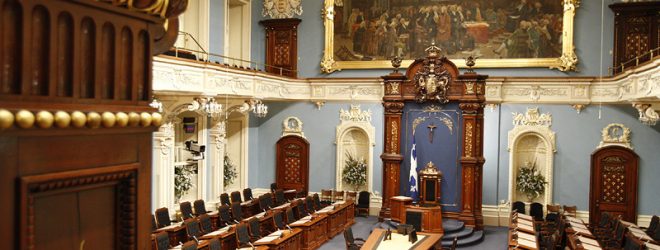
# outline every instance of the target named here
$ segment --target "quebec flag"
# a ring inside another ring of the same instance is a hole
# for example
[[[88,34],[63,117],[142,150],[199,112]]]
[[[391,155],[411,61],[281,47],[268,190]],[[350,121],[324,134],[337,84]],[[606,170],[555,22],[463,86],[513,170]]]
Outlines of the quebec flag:
[[[417,169],[417,165],[416,146],[414,132],[413,134],[413,139],[411,153],[409,180],[409,196],[414,200],[412,201],[417,201],[419,195],[418,186],[417,179],[418,181]]]

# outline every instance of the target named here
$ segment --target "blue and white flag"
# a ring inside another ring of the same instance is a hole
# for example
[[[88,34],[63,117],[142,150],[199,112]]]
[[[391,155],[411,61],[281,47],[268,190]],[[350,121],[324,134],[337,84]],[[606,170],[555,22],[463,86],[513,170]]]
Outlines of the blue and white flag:
[[[418,186],[417,163],[416,146],[414,132],[412,136],[413,138],[411,153],[410,167],[409,180],[409,196],[415,201],[417,201],[419,195]]]

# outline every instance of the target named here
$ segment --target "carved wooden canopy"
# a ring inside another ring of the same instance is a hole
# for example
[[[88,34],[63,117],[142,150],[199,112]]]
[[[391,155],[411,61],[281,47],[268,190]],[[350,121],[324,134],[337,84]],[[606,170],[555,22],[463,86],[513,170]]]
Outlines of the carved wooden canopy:
[[[456,65],[446,58],[438,47],[432,45],[427,51],[427,57],[414,60],[405,73],[401,74],[397,70],[383,77],[385,92],[383,103],[385,110],[385,137],[384,150],[381,158],[383,162],[383,201],[380,218],[390,218],[389,198],[399,195],[399,185],[408,185],[400,177],[400,171],[404,156],[401,151],[402,145],[401,134],[405,127],[402,123],[402,117],[406,103],[434,103],[438,104],[457,103],[461,111],[462,121],[461,150],[462,154],[460,159],[461,173],[461,213],[445,212],[443,216],[462,220],[468,225],[479,229],[483,228],[483,218],[481,214],[483,150],[483,108],[485,100],[485,81],[488,76],[477,74],[471,70],[461,75]]]

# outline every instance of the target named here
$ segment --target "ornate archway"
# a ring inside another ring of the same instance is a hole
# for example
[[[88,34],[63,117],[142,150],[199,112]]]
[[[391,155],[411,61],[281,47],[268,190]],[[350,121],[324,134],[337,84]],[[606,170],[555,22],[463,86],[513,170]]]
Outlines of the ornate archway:
[[[347,188],[342,180],[342,171],[345,166],[346,154],[349,153],[359,159],[361,158],[365,160],[367,165],[367,179],[366,190],[373,193],[373,148],[375,145],[375,128],[371,123],[371,111],[361,111],[359,105],[351,105],[351,110],[340,109],[340,123],[336,128],[336,142],[337,147],[336,164],[336,190],[343,190]]]
[[[460,74],[457,67],[441,54],[440,48],[432,45],[427,51],[428,57],[416,60],[410,66],[404,75],[395,70],[387,76],[383,76],[385,91],[383,99],[383,105],[385,110],[384,125],[385,134],[384,143],[384,151],[381,157],[383,161],[383,196],[382,207],[379,215],[381,219],[390,217],[389,199],[400,194],[400,186],[408,184],[406,179],[401,178],[402,164],[404,157],[410,157],[409,152],[402,152],[402,131],[406,126],[402,124],[402,117],[407,104],[421,103],[425,104],[432,103],[441,106],[451,104],[458,106],[462,122],[456,125],[461,127],[460,144],[460,159],[458,163],[460,167],[460,191],[460,212],[443,212],[444,217],[460,219],[468,225],[477,229],[483,229],[483,218],[481,214],[482,192],[482,168],[484,163],[483,152],[483,108],[485,100],[484,94],[486,75],[480,75],[469,69],[465,74]],[[393,63],[396,68],[401,63],[393,59]],[[469,61],[467,65],[474,65],[474,61]]]

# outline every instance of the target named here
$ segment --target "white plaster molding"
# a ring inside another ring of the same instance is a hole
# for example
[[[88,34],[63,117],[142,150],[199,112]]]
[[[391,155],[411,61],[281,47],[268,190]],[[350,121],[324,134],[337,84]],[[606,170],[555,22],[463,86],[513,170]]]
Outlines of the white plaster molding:
[[[552,117],[550,113],[540,114],[538,108],[528,108],[526,114],[517,113],[513,113],[513,120],[514,128],[508,132],[509,170],[509,196],[512,201],[520,200],[527,201],[526,197],[518,197],[516,189],[516,174],[520,164],[524,161],[534,161],[537,167],[542,166],[539,170],[546,179],[547,183],[545,189],[544,195],[540,197],[541,204],[551,204],[553,200],[553,159],[556,148],[555,132],[550,129],[552,122]],[[540,144],[534,145],[520,145],[530,136],[537,139]],[[535,159],[521,159],[522,155],[529,154],[532,149]],[[541,154],[540,162],[537,161],[538,154]]]
[[[208,151],[207,156],[209,159],[209,166],[211,174],[210,192],[205,201],[211,203],[218,202],[220,194],[223,192],[224,182],[224,159],[226,143],[226,126],[225,121],[221,121],[218,119],[212,119],[212,123],[209,133],[210,140],[207,147]]]
[[[339,115],[340,123],[336,128],[336,178],[336,184],[335,188],[338,190],[344,190],[342,178],[342,173],[346,158],[346,150],[350,147],[358,148],[359,152],[349,152],[356,157],[366,159],[367,167],[367,190],[372,192],[373,188],[373,149],[375,146],[375,128],[371,123],[371,110],[364,111],[360,109],[360,105],[352,105],[349,110],[340,109]],[[366,141],[360,142],[351,137],[354,133],[361,133],[366,137]]]
[[[153,87],[155,93],[165,93],[170,92],[184,94],[224,95],[241,96],[272,100],[344,101],[381,101],[384,93],[381,78],[322,78],[294,79],[276,76],[263,72],[234,69],[212,64],[187,60],[181,60],[166,56],[156,56],[153,65]],[[660,59],[613,77],[491,77],[487,79],[486,93],[486,102],[491,103],[535,103],[558,104],[587,104],[594,103],[613,104],[630,103],[634,101],[660,103]]]
[[[282,137],[290,135],[295,135],[307,139],[304,135],[303,128],[303,123],[299,118],[292,116],[285,118],[283,122],[283,131],[281,137]]]
[[[267,17],[280,19],[285,18],[292,18],[296,15],[300,16],[303,12],[302,4],[302,0],[264,0],[263,3],[262,16]]]
[[[601,141],[598,147],[599,148],[615,145],[624,147],[628,148],[632,150],[633,148],[631,144],[631,130],[624,125],[619,123],[612,123],[602,129],[601,134]]]
[[[652,105],[651,104],[641,103],[632,103],[633,107],[637,109],[639,114],[639,121],[646,125],[652,126],[656,125],[657,121],[660,120],[660,115],[654,110]]]

